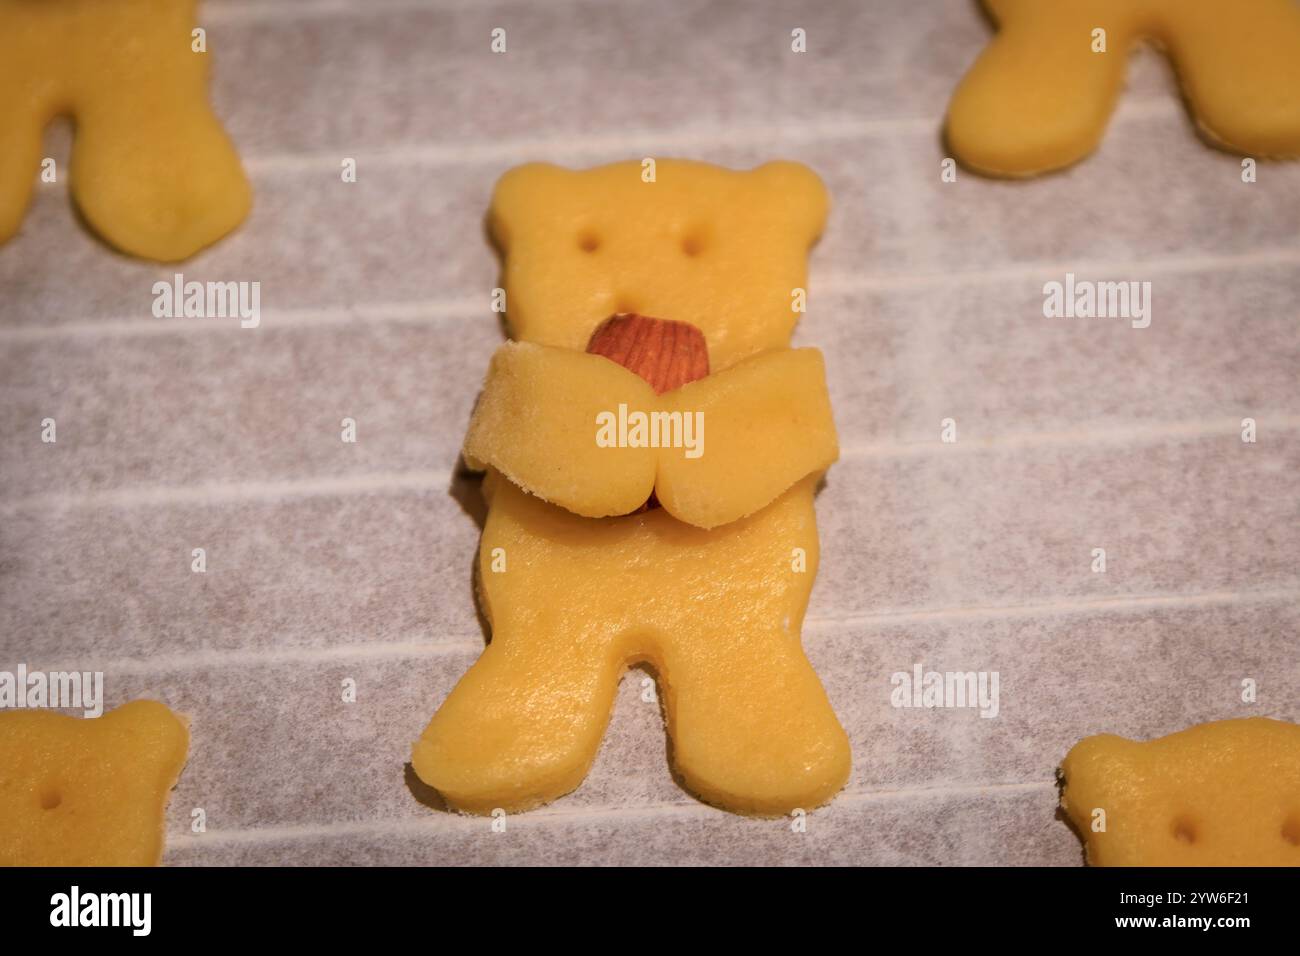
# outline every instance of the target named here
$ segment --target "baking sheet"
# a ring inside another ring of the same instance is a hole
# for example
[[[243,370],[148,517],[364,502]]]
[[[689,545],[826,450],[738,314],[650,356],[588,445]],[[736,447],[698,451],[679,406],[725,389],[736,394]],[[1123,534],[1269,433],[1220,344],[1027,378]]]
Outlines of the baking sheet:
[[[974,2],[447,2],[440,0],[206,0],[215,102],[255,182],[255,212],[235,236],[175,269],[115,255],[75,223],[64,184],[41,187],[20,235],[0,250],[0,668],[103,670],[108,705],[154,696],[192,719],[192,755],[168,811],[167,863],[657,863],[1082,864],[1080,843],[1056,814],[1055,766],[1074,741],[1098,731],[1150,738],[1205,720],[1256,714],[1300,720],[1300,341],[1294,304],[1300,291],[1300,164],[1261,164],[1257,183],[1242,183],[1238,158],[1208,149],[1194,135],[1163,59],[1141,51],[1101,151],[1075,169],[1028,183],[940,179],[940,122],[950,90],[990,35]],[[824,349],[843,453],[817,503],[824,554],[804,642],[853,743],[854,771],[846,791],[798,832],[785,821],[750,821],[701,805],[671,781],[658,707],[641,700],[641,670],[625,679],[599,759],[581,789],[504,827],[444,812],[407,769],[410,743],[485,643],[471,594],[475,493],[453,473],[468,414],[501,331],[487,304],[499,267],[481,228],[493,180],[512,165],[537,158],[576,165],[643,156],[686,156],[745,168],[777,156],[810,163],[834,199],[829,229],[811,259],[810,308],[795,341]],[[263,323],[151,317],[152,284],[179,271],[188,279],[260,281]],[[1152,282],[1153,322],[1043,318],[1043,283],[1079,278]],[[934,670],[999,672],[999,712],[891,707],[891,674]],[[66,159],[68,129],[51,130],[46,151]],[[357,444],[338,440],[342,417],[358,421]],[[789,52],[792,28],[807,30],[808,54]],[[59,422],[56,445],[38,440],[44,417]],[[508,53],[489,52],[495,26],[507,29]],[[358,160],[358,182],[340,181],[342,158]],[[194,547],[207,549],[207,573],[190,572]],[[1258,703],[1241,702],[1244,678],[1259,682]],[[1258,441],[1240,441],[1242,418],[1257,420]],[[944,418],[956,420],[957,442],[939,441]],[[191,832],[193,809],[205,810],[207,832]],[[1093,572],[1093,548],[1106,549],[1106,573]]]

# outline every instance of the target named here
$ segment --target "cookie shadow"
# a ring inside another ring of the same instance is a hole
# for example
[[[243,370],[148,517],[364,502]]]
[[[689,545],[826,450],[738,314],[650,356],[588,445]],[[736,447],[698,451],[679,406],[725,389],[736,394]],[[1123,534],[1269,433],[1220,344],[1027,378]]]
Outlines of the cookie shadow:
[[[427,808],[444,813],[453,813],[451,809],[438,791],[420,779],[416,773],[411,763],[407,762],[404,766],[404,775],[405,785],[416,801]]]
[[[1064,775],[1059,767],[1056,770],[1056,779],[1058,798],[1054,814],[1055,819],[1064,823],[1080,841],[1080,848],[1081,864],[1088,867],[1086,835],[1078,827],[1075,822],[1066,812],[1062,804],[1066,782]]]

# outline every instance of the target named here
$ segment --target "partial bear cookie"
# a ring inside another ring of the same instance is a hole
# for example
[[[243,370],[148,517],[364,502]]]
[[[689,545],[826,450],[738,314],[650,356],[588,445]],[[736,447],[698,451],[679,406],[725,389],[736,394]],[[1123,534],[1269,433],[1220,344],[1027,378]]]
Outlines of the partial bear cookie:
[[[57,115],[73,115],[76,128],[70,175],[71,192],[85,219],[107,242],[132,255],[159,261],[183,260],[229,233],[245,218],[251,205],[251,190],[236,152],[207,102],[208,53],[194,50],[195,2],[147,0],[0,0],[0,243],[8,240],[19,230],[40,168],[43,129]]]
[[[1000,30],[955,91],[947,116],[947,139],[958,160],[974,170],[999,176],[1029,176],[1068,166],[1092,152],[1100,141],[1121,90],[1128,56],[1137,41],[1148,40],[1167,50],[1197,121],[1207,138],[1227,148],[1254,157],[1292,157],[1300,154],[1300,4],[1286,0],[984,0]]]
[[[11,710],[0,712],[0,866],[149,866],[160,862],[164,843],[164,810],[187,757],[189,737],[185,724],[163,704],[148,700],[130,702],[96,719],[80,719],[44,710]]]
[[[1065,781],[1060,805],[1085,841],[1088,863],[1098,866],[1300,866],[1300,726],[1264,717],[1209,722],[1144,744],[1107,734],[1089,737],[1073,747],[1060,768]]]

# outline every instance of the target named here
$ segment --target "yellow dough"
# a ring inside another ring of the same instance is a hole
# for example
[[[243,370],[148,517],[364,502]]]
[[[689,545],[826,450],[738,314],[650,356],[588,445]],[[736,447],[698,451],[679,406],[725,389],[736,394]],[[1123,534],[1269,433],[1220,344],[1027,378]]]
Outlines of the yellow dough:
[[[807,250],[820,233],[829,204],[818,177],[800,165],[776,162],[745,173],[684,161],[658,160],[654,182],[644,182],[641,162],[622,163],[579,173],[536,164],[506,173],[494,196],[491,223],[504,257],[510,328],[516,337],[496,354],[466,440],[466,461],[488,468],[484,488],[489,507],[476,568],[481,602],[492,628],[492,643],[446,699],[413,749],[414,771],[459,810],[482,813],[534,807],[578,787],[596,755],[622,673],[631,662],[650,661],[658,674],[676,771],[687,787],[706,801],[737,812],[772,816],[825,803],[843,786],[850,768],[849,743],[801,646],[800,629],[819,558],[813,491],[838,452],[819,352],[788,347],[795,318],[791,291],[804,286]],[[592,332],[611,313],[632,308],[703,329],[713,374],[661,395],[622,365],[583,351]],[[705,442],[698,458],[679,448],[598,447],[595,417],[622,403],[645,412],[703,413]],[[637,511],[652,491],[663,507]]]
[[[601,517],[631,513],[655,491],[665,510],[680,520],[705,529],[725,524],[761,509],[805,475],[822,472],[839,456],[820,353],[814,349],[764,351],[723,371],[658,397],[642,378],[603,357],[569,350],[522,343],[505,345],[494,358],[465,443],[466,460],[495,467],[523,489],[582,516]],[[609,448],[595,444],[597,415],[624,404],[632,411],[684,416],[699,412],[705,425],[698,457],[689,457],[681,447]]]
[[[1174,62],[1189,105],[1206,137],[1230,149],[1253,157],[1292,157],[1300,154],[1300,4],[1290,0],[984,0],[1000,30],[957,88],[948,111],[947,138],[954,155],[970,168],[993,175],[1027,176],[1068,166],[1092,152],[1099,143],[1123,85],[1127,56],[1136,43],[1145,39],[1163,48]],[[1094,30],[1105,30],[1105,52],[1094,52]]]
[[[185,723],[160,702],[139,699],[95,719],[80,719],[45,710],[0,710],[0,865],[37,866],[155,866],[163,855],[165,806],[187,758],[189,736]]]
[[[581,172],[544,164],[530,164],[508,171],[497,185],[490,214],[492,233],[503,250],[508,322],[514,339],[583,351],[594,328],[612,313],[630,312],[690,323],[704,332],[714,372],[764,349],[787,348],[798,316],[792,309],[792,289],[807,289],[806,257],[811,238],[819,234],[830,206],[823,184],[807,167],[791,162],[773,162],[744,173],[695,162],[658,160],[653,183],[643,182],[642,163],[620,163]]]
[[[1103,866],[1300,866],[1300,726],[1263,717],[1210,722],[1144,744],[1107,734],[1087,738],[1071,749],[1061,767],[1065,783],[1061,804],[1076,829],[1084,836],[1089,864]],[[1093,820],[1104,810],[1105,832],[1095,832]]]
[[[451,693],[414,749],[415,772],[459,809],[476,812],[524,809],[557,797],[580,784],[599,746],[622,672],[632,661],[650,661],[660,677],[675,766],[688,787],[706,800],[739,812],[777,814],[825,802],[842,787],[849,767],[847,740],[800,645],[799,632],[817,562],[818,548],[812,499],[816,478],[806,478],[760,514],[710,532],[676,521],[662,508],[618,519],[580,519],[525,493],[494,475],[478,570],[493,638],[485,653]],[[506,572],[491,571],[492,553],[500,547],[508,558]],[[792,571],[793,549],[806,551],[806,571]]]
[[[70,174],[71,193],[88,223],[108,242],[131,255],[161,261],[183,260],[230,232],[247,216],[252,192],[233,147],[207,102],[208,53],[193,52],[191,31],[196,25],[194,0],[0,0],[0,243],[18,232],[40,169],[43,129],[55,115],[72,114],[77,125]]]

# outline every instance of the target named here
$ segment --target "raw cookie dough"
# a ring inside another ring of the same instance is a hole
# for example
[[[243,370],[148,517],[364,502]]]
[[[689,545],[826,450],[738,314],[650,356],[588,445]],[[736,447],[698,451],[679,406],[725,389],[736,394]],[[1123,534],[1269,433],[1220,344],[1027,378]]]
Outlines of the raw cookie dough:
[[[497,184],[490,212],[491,231],[503,251],[508,322],[514,339],[583,352],[594,329],[613,313],[634,313],[690,323],[704,332],[712,369],[723,369],[763,349],[786,349],[799,315],[792,307],[792,290],[807,288],[806,255],[828,212],[829,201],[821,181],[806,166],[776,161],[742,173],[698,162],[658,160],[653,183],[643,182],[644,166],[633,161],[578,172],[547,164],[529,164],[508,171]]]
[[[658,397],[640,377],[600,356],[526,343],[509,343],[496,353],[465,443],[466,460],[498,469],[523,489],[579,515],[596,518],[631,513],[653,492],[670,515],[705,529],[729,523],[762,508],[807,474],[824,471],[839,455],[825,384],[823,356],[815,349],[765,351],[721,371]],[[678,447],[608,449],[593,441],[595,416],[623,404],[631,410],[685,416],[698,412],[704,416],[697,458]]]
[[[148,700],[133,701],[95,719],[74,718],[47,710],[0,710],[0,866],[145,866],[159,863],[164,845],[164,810],[187,757],[189,735],[185,724],[163,704]]]
[[[1092,152],[1100,142],[1122,87],[1128,55],[1138,41],[1149,40],[1166,50],[1175,65],[1190,108],[1206,137],[1234,151],[1254,157],[1292,157],[1300,154],[1300,4],[1286,0],[984,0],[999,31],[954,92],[947,118],[947,140],[956,157],[968,168],[997,176],[1028,176],[1068,166]],[[1105,30],[1105,52],[1093,52],[1094,30]]]
[[[820,233],[828,207],[824,187],[805,166],[777,162],[743,173],[685,161],[658,160],[654,182],[643,181],[643,164],[629,161],[580,173],[536,164],[509,171],[497,186],[490,220],[504,255],[510,327],[516,339],[496,355],[466,442],[467,460],[488,467],[484,488],[489,504],[477,569],[482,607],[492,626],[492,643],[447,698],[414,748],[413,769],[455,808],[472,812],[525,809],[561,796],[581,783],[597,752],[623,671],[631,662],[650,661],[658,673],[676,770],[687,787],[708,802],[742,813],[776,815],[825,803],[845,784],[851,763],[848,741],[801,647],[800,629],[819,558],[813,492],[837,450],[819,353],[787,347],[796,317],[791,293],[804,287],[807,249]],[[704,332],[712,375],[660,395],[620,364],[583,351],[594,330],[612,313],[635,312],[693,324]],[[595,415],[624,403],[646,410],[704,411],[706,439],[702,456],[689,460],[680,448],[597,448]],[[609,518],[642,505],[652,488],[664,506]]]
[[[1061,766],[1064,783],[1061,806],[1085,841],[1088,863],[1101,866],[1300,866],[1300,726],[1263,717],[1208,722],[1149,742],[1137,742],[1107,734],[1087,738],[1073,747]],[[1104,811],[1104,833],[1094,827],[1099,811]]]
[[[191,31],[196,25],[195,0],[0,0],[0,243],[12,237],[21,225],[42,161],[42,137],[45,126],[55,115],[72,114],[76,127],[70,174],[71,193],[88,223],[109,243],[134,256],[160,261],[183,260],[230,232],[248,215],[252,193],[233,146],[207,103],[208,53],[193,52]]]

